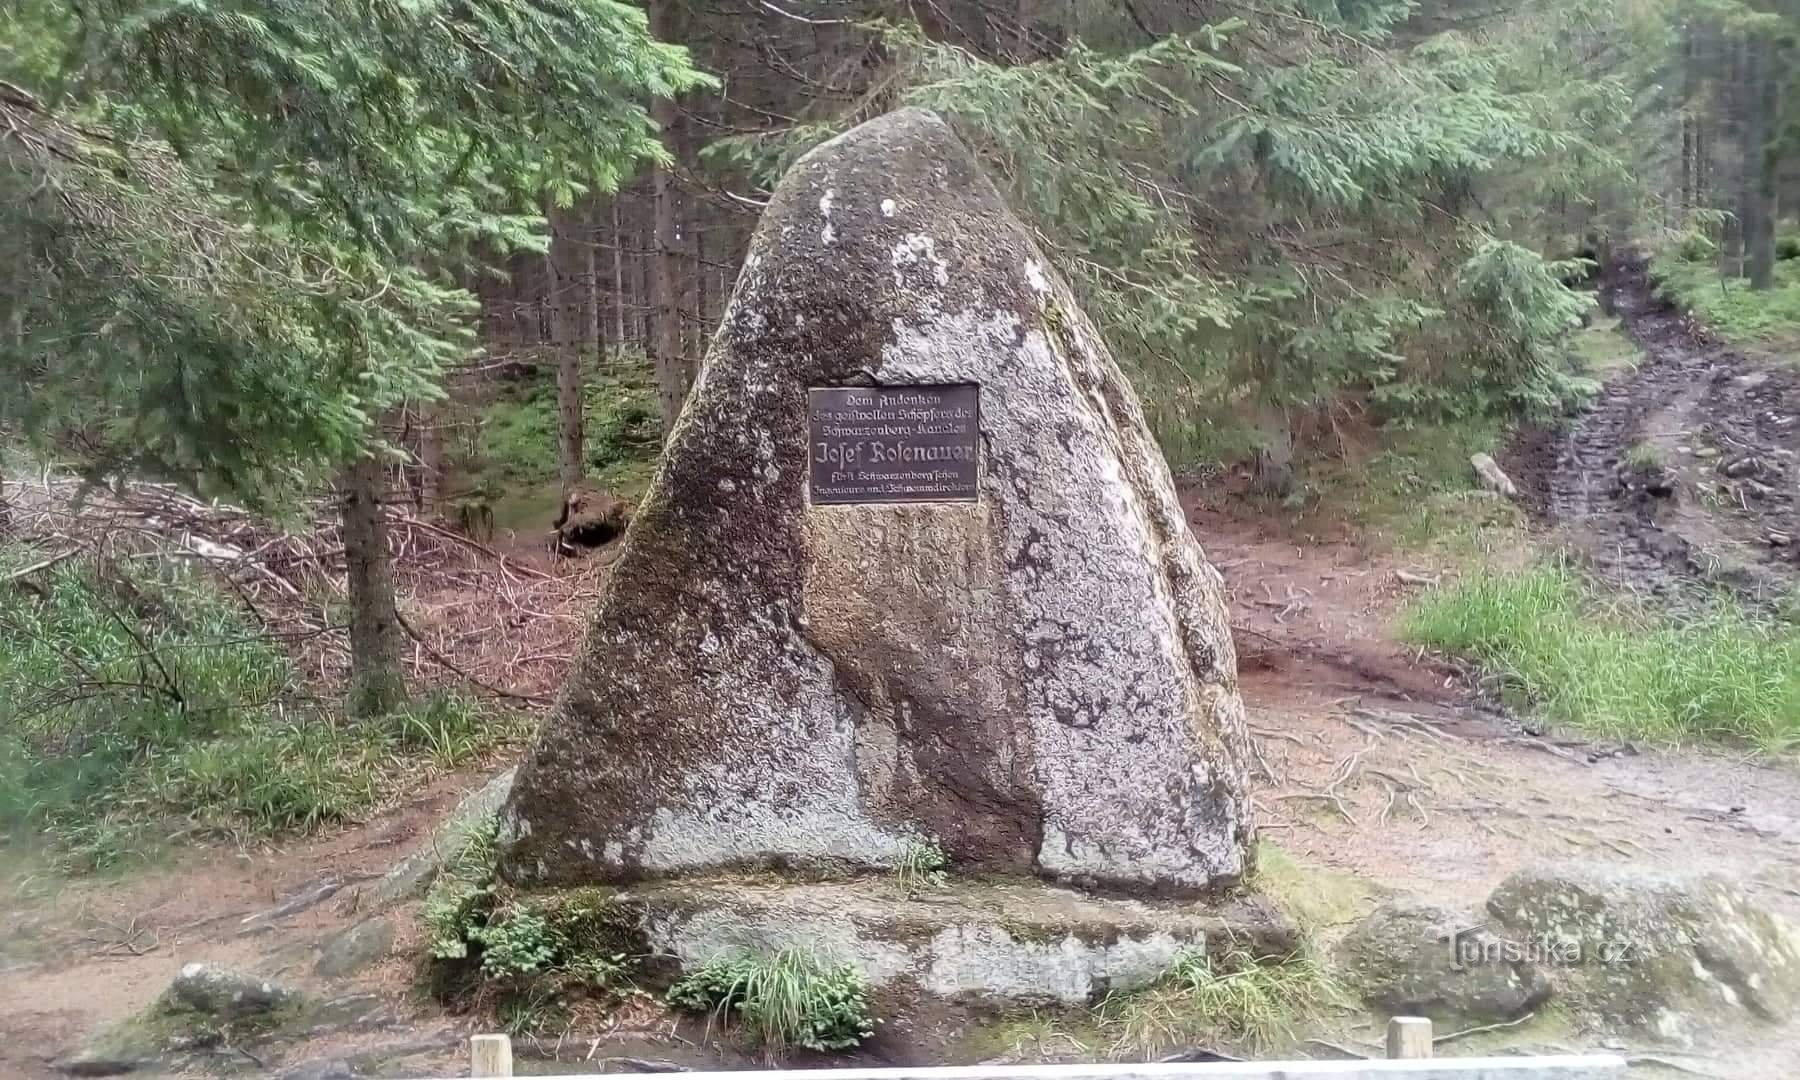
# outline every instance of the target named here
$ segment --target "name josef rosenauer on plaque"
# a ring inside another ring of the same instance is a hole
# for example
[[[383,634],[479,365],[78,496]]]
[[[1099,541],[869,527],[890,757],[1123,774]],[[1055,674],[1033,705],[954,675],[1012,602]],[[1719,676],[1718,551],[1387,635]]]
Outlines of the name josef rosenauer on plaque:
[[[975,501],[979,471],[979,387],[973,384],[815,388],[809,390],[809,489],[814,504]]]

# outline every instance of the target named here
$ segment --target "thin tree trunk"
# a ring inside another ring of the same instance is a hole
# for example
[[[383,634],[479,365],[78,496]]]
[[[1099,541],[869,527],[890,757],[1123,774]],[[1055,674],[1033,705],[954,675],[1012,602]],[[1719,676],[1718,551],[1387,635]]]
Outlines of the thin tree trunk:
[[[627,286],[623,266],[624,233],[622,225],[621,201],[625,195],[622,191],[614,195],[611,208],[612,228],[612,283],[614,306],[614,350],[622,353],[627,343],[626,320],[626,308]]]
[[[1286,410],[1274,405],[1264,404],[1257,407],[1255,425],[1259,443],[1255,460],[1253,486],[1258,494],[1284,496],[1291,491],[1294,479],[1293,464],[1294,453],[1292,427]]]
[[[351,664],[348,709],[355,716],[383,715],[403,706],[407,693],[402,667],[402,632],[397,612],[388,545],[384,493],[386,478],[382,462],[371,453],[344,468],[341,480],[342,526],[350,604],[350,654]]]
[[[546,203],[546,215],[551,237],[545,260],[547,276],[550,280],[548,294],[554,302],[552,322],[557,363],[558,438],[558,473],[564,500],[576,491],[584,478],[583,436],[582,321],[576,298],[579,291],[571,287],[570,226],[567,216]]]
[[[653,292],[655,308],[651,349],[665,440],[673,429],[685,399],[691,377],[682,343],[679,268],[678,190],[671,167],[657,167],[653,179],[655,259]],[[674,101],[665,97],[654,100],[651,111],[671,156],[679,163],[683,156],[679,114]],[[652,0],[649,18],[653,36],[668,43],[680,40],[676,0]]]
[[[582,217],[581,239],[583,256],[583,309],[584,353],[597,358],[602,352],[603,334],[597,259],[597,229],[594,216],[598,208],[597,201],[590,201]]]
[[[433,402],[419,406],[419,487],[422,510],[429,515],[438,514],[443,496],[443,468],[445,459],[442,426],[445,416],[443,402]]]
[[[1730,41],[1723,46],[1728,55],[1728,74],[1724,84],[1728,97],[1725,110],[1727,146],[1735,148],[1736,154],[1727,154],[1726,161],[1737,166],[1737,174],[1728,178],[1724,186],[1731,216],[1725,222],[1719,253],[1721,274],[1725,276],[1741,276],[1743,271],[1743,242],[1748,213],[1744,201],[1747,190],[1746,155],[1743,151],[1745,128],[1745,49],[1742,41]]]
[[[1780,142],[1771,135],[1780,107],[1780,86],[1783,74],[1775,62],[1775,44],[1765,39],[1756,46],[1755,78],[1750,88],[1752,124],[1748,139],[1746,170],[1751,175],[1748,185],[1755,208],[1754,219],[1748,223],[1745,239],[1747,271],[1751,286],[1754,290],[1768,290],[1774,287],[1775,248],[1780,156],[1777,151]]]

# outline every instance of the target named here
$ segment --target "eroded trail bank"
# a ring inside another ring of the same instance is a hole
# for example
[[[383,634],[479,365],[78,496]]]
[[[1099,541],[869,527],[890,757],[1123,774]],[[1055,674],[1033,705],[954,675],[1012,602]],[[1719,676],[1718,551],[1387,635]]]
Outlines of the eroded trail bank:
[[[1633,257],[1608,267],[1601,285],[1601,306],[1620,317],[1622,329],[1642,352],[1637,368],[1611,379],[1588,411],[1565,433],[1538,431],[1525,436],[1511,449],[1511,463],[1536,510],[1557,524],[1603,579],[1630,590],[1667,594],[1694,584],[1725,586],[1753,601],[1765,602],[1789,593],[1800,577],[1800,370],[1759,360],[1715,342],[1704,329],[1657,297],[1645,261]]]

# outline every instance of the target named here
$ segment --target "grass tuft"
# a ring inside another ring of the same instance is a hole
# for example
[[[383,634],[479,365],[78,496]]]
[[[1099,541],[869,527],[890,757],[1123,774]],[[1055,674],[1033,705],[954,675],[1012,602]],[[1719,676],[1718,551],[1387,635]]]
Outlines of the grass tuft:
[[[1141,990],[1110,995],[1099,1007],[1102,1029],[1115,1041],[1114,1053],[1148,1059],[1174,1048],[1230,1043],[1260,1053],[1293,1036],[1299,1027],[1347,1004],[1349,997],[1318,958],[1307,949],[1281,960],[1260,959],[1235,946],[1217,957],[1198,949],[1184,952],[1156,984]]]
[[[1647,611],[1626,600],[1603,604],[1570,567],[1551,563],[1517,574],[1480,573],[1437,589],[1414,603],[1402,620],[1405,640],[1476,660],[1495,673],[1505,694],[1517,705],[1537,707],[1546,717],[1609,737],[1674,744],[1699,739],[1742,740],[1774,753],[1800,746],[1800,626],[1754,616],[1724,597],[1695,614],[1675,615]]]
[[[823,962],[809,949],[787,948],[775,953],[719,958],[682,978],[668,990],[667,1001],[678,1008],[737,1020],[745,1034],[761,1046],[773,1064],[792,1046],[822,1052],[851,1049],[873,1034],[874,1022],[869,1012],[866,985],[854,968]]]
[[[916,896],[930,889],[940,889],[946,886],[948,860],[940,845],[933,841],[915,841],[907,844],[894,871],[895,879],[901,890],[909,896]]]

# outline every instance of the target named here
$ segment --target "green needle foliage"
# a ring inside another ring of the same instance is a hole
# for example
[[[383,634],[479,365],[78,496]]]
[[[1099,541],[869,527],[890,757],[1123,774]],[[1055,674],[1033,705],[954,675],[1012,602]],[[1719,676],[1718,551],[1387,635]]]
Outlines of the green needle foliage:
[[[1299,428],[1303,419],[1365,406],[1379,419],[1411,421],[1557,412],[1594,388],[1570,370],[1558,342],[1578,324],[1587,302],[1564,285],[1587,264],[1544,257],[1541,250],[1576,250],[1577,217],[1552,215],[1557,204],[1598,189],[1615,204],[1643,198],[1619,155],[1633,120],[1629,90],[1644,64],[1601,75],[1579,68],[1570,41],[1638,56],[1657,24],[1618,6],[1535,5],[1471,21],[1472,31],[1422,35],[1407,22],[1414,4],[1274,4],[1212,21],[1160,7],[1154,31],[1119,4],[1069,4],[1059,26],[1070,38],[1027,62],[1001,62],[907,24],[874,27],[895,64],[885,91],[841,115],[819,116],[775,136],[723,140],[710,153],[771,179],[803,149],[896,98],[950,115],[1054,253],[1123,362],[1134,371],[1167,448],[1178,457],[1216,421],[1252,414],[1277,431]]]
[[[0,229],[19,239],[23,260],[0,278],[0,380],[26,391],[0,396],[0,427],[17,429],[97,472],[151,471],[248,499],[279,494],[360,450],[374,417],[400,400],[433,397],[440,370],[473,349],[471,297],[459,284],[513,250],[545,248],[542,207],[616,187],[638,163],[663,156],[643,102],[702,84],[681,48],[652,41],[642,10],[611,0],[275,0],[107,0],[70,6],[33,0],[8,16],[8,34],[35,46],[0,50]]]

